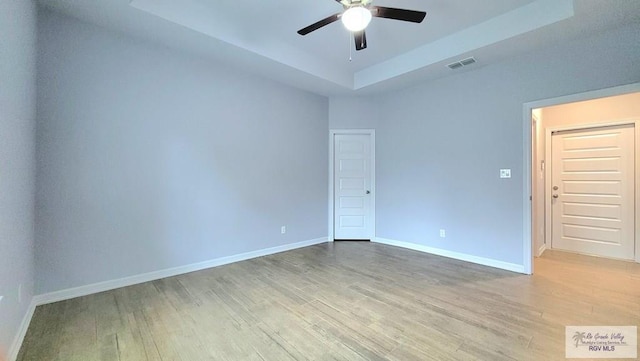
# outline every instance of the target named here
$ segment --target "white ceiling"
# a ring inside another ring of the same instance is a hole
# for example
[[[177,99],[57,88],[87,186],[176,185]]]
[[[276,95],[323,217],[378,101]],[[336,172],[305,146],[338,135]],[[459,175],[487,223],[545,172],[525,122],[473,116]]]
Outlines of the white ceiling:
[[[640,0],[374,0],[374,5],[426,11],[428,15],[422,25],[374,17],[367,30],[368,49],[355,52],[353,40],[339,21],[304,36],[297,35],[297,30],[342,10],[342,6],[334,0],[280,0],[262,1],[204,0],[40,0],[41,5],[92,23],[181,50],[193,52],[314,92],[327,95],[379,92],[449,75],[497,62],[518,54],[634,22],[640,22]],[[446,64],[473,55],[479,63],[455,71],[447,69]]]

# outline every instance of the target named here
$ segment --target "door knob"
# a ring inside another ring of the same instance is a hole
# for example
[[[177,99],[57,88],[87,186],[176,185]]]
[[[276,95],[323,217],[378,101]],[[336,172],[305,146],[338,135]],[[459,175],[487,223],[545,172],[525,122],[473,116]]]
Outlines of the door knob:
[[[552,196],[553,198],[557,198],[560,196],[557,194],[553,194]]]
[[[367,189],[366,194],[370,194],[370,191],[368,190]]]
[[[558,186],[553,186],[553,190],[558,190],[559,189]]]

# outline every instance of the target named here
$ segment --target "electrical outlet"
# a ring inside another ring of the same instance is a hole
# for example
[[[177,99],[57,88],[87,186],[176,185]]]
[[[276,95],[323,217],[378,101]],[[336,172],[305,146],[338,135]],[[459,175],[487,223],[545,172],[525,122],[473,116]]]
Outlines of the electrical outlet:
[[[285,234],[286,232],[286,226],[282,226],[281,229],[281,234]]]
[[[445,229],[440,229],[439,234],[441,238],[445,238],[446,237],[446,233]]]
[[[500,178],[511,178],[511,169],[500,169]]]

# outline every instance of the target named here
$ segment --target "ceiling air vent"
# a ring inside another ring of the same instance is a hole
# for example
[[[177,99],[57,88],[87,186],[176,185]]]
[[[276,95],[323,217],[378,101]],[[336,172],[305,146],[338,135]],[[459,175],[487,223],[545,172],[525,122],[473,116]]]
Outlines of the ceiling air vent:
[[[465,66],[472,65],[470,64],[476,63],[476,62],[475,58],[471,57],[464,59],[460,61],[461,64]]]
[[[453,70],[456,69],[476,63],[476,61],[474,57],[468,57],[470,58],[463,59],[459,61],[449,64],[446,66]]]

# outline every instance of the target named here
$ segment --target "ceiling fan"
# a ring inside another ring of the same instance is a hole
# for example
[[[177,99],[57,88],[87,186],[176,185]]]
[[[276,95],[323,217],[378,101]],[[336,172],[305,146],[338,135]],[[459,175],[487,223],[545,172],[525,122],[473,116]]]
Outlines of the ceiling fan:
[[[426,12],[403,9],[375,6],[371,5],[372,0],[334,0],[343,5],[345,11],[337,13],[299,30],[297,33],[303,36],[341,19],[345,27],[354,34],[355,44],[356,50],[364,50],[367,46],[367,42],[365,33],[365,29],[373,17],[378,17],[417,23],[421,23],[426,16]]]

